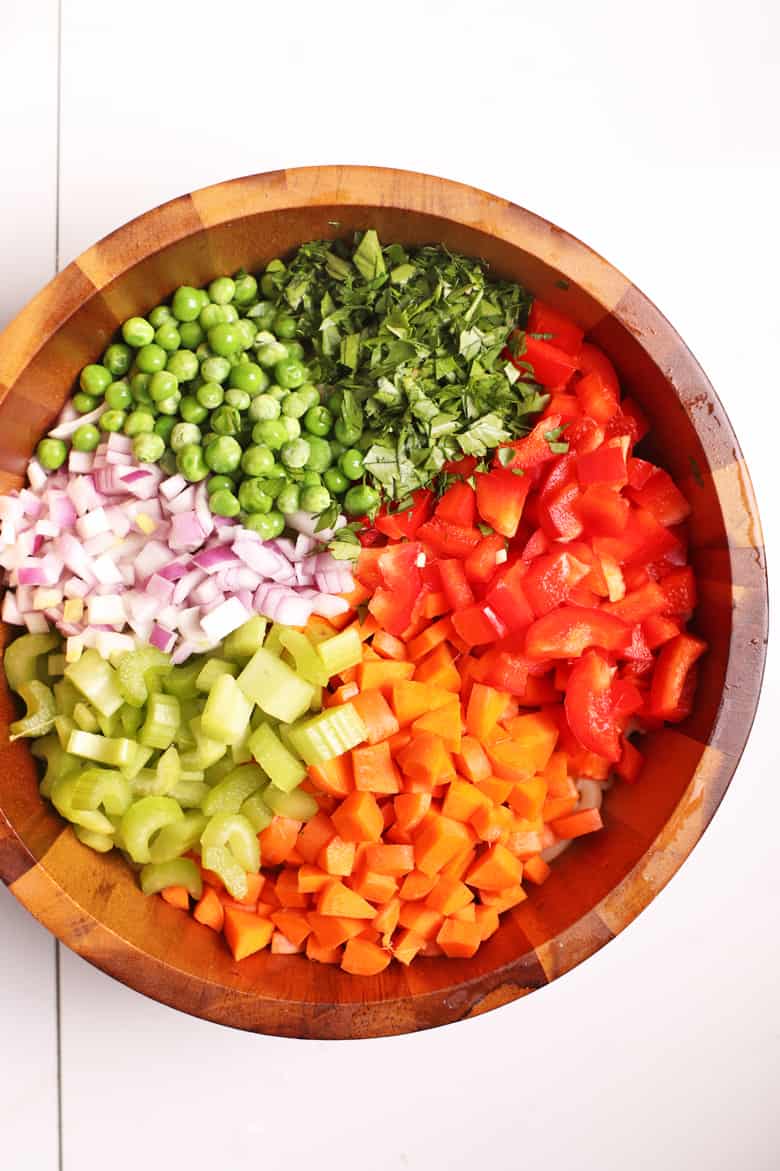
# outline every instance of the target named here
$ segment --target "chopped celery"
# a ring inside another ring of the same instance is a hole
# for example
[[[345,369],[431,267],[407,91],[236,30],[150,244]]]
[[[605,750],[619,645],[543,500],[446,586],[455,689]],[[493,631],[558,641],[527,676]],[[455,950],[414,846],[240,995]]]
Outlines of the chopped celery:
[[[201,718],[197,717],[191,721],[190,725],[195,741],[195,749],[182,755],[181,762],[184,769],[205,769],[214,764],[226,753],[226,745],[222,742],[211,739],[205,733],[202,727]]]
[[[324,689],[320,687],[315,688],[315,692],[310,705],[310,711],[317,713],[321,711],[323,706],[323,693]]]
[[[264,800],[273,813],[299,821],[308,821],[318,812],[319,808],[317,801],[311,794],[299,789],[292,792],[286,792],[272,784],[267,787],[263,795]]]
[[[132,791],[129,783],[118,771],[95,768],[87,768],[77,776],[71,800],[74,809],[83,810],[95,810],[102,808],[107,815],[123,816],[132,803]]]
[[[352,626],[331,637],[320,642],[317,647],[317,651],[324,665],[329,677],[359,664],[362,660],[362,643],[357,629]]]
[[[155,768],[142,768],[132,779],[131,783],[133,798],[138,798],[150,796],[167,796],[168,792],[164,790],[157,772]]]
[[[142,710],[125,703],[119,711],[119,720],[122,731],[124,735],[130,738],[134,737],[137,733],[142,725],[144,716]]]
[[[300,631],[286,627],[282,627],[279,636],[281,644],[292,657],[296,673],[302,678],[316,687],[321,687],[327,685],[330,676],[324,665],[323,661],[306,636]]]
[[[57,715],[54,721],[54,729],[64,750],[68,750],[68,745],[71,733],[76,727],[75,723],[70,715]]]
[[[181,766],[179,754],[175,747],[170,747],[158,758],[156,769],[161,787],[161,793],[165,794],[173,788],[180,778],[181,772]]]
[[[124,815],[120,824],[120,831],[124,846],[134,862],[145,863],[150,861],[150,841],[157,831],[181,819],[185,815],[176,801],[169,797],[148,796],[136,801]]]
[[[101,730],[96,715],[90,706],[82,700],[75,707],[72,714],[75,722],[78,728],[84,731],[96,733]]]
[[[79,759],[64,750],[56,734],[52,733],[46,736],[36,739],[31,746],[31,751],[33,755],[46,762],[46,770],[39,786],[42,796],[49,798],[54,782],[59,779],[71,774],[81,767],[81,763]]]
[[[168,795],[174,798],[183,808],[192,809],[199,809],[209,790],[205,782],[200,780],[182,778]]]
[[[229,849],[219,846],[203,847],[201,854],[202,865],[217,874],[224,884],[229,893],[236,899],[242,899],[246,898],[248,891],[247,873],[237,861]]]
[[[187,661],[184,665],[173,668],[164,680],[163,687],[166,692],[175,696],[181,700],[192,699],[196,698],[198,694],[196,680],[202,666],[202,660],[200,656]]]
[[[188,812],[180,819],[162,828],[151,843],[150,850],[152,863],[163,863],[171,861],[184,855],[199,844],[201,835],[207,824],[208,818],[199,812]]]
[[[248,744],[251,733],[251,726],[248,725],[241,739],[230,746],[230,754],[234,764],[238,765],[249,762],[253,759]]]
[[[245,800],[241,807],[240,812],[249,821],[256,833],[259,833],[269,825],[273,819],[273,814],[266,804],[261,793],[257,792]]]
[[[145,720],[139,734],[140,742],[153,748],[166,749],[172,743],[180,724],[180,706],[177,697],[157,692],[150,695],[147,706]]]
[[[97,715],[98,726],[103,735],[110,737],[122,734],[124,730],[120,716],[121,709],[110,716],[105,716],[99,713]]]
[[[17,689],[27,708],[26,715],[9,726],[9,740],[13,741],[24,737],[36,737],[46,735],[55,727],[56,711],[55,699],[52,690],[42,682],[34,679],[19,684]]]
[[[234,678],[228,674],[221,674],[213,684],[205,703],[201,717],[201,723],[204,734],[212,739],[232,744],[240,740],[247,730],[252,710],[252,703],[245,695]]]
[[[52,688],[55,698],[58,713],[62,715],[72,716],[75,707],[77,703],[81,702],[81,694],[66,677],[57,681]]]
[[[119,766],[123,776],[129,780],[133,780],[141,771],[153,755],[153,749],[134,742],[134,753],[127,764]]]
[[[161,682],[172,670],[170,657],[153,646],[148,645],[133,651],[127,651],[118,656],[116,664],[117,683],[124,701],[134,707],[141,708],[147,701],[150,690],[160,691]]]
[[[227,847],[245,871],[255,873],[259,870],[260,859],[258,838],[248,819],[240,814],[221,812],[211,818],[201,837],[202,848]]]
[[[208,694],[220,677],[226,675],[235,677],[238,673],[238,669],[235,663],[218,658],[210,658],[202,667],[196,679],[196,687],[198,692]]]
[[[61,676],[64,672],[66,664],[66,660],[64,654],[59,653],[57,654],[50,654],[47,659],[47,671],[50,676]]]
[[[293,755],[268,725],[261,725],[251,736],[249,743],[252,754],[274,785],[287,793],[300,784],[306,775],[306,770],[300,759]]]
[[[310,641],[316,646],[320,643],[330,638],[334,635],[334,628],[328,620],[322,617],[314,615],[309,620],[306,627],[306,634]]]
[[[16,638],[5,650],[3,656],[3,666],[9,687],[18,693],[22,684],[37,679],[41,681],[43,665],[40,657],[59,648],[61,641],[56,633],[28,633]]]
[[[364,741],[367,736],[367,730],[357,711],[350,703],[330,708],[290,729],[290,739],[294,748],[308,765],[318,764],[342,755]]]
[[[235,764],[228,753],[219,760],[206,769],[204,778],[209,786],[213,786],[234,770]]]
[[[238,685],[247,697],[269,715],[290,724],[308,710],[314,693],[313,687],[304,680],[300,679],[290,667],[264,648],[259,648],[238,677]]]
[[[190,859],[178,858],[173,860],[147,864],[143,868],[140,875],[141,888],[144,894],[149,895],[156,893],[170,886],[184,886],[193,898],[200,898],[202,891],[202,880],[197,865]]]
[[[78,810],[73,805],[73,798],[77,782],[77,778],[74,774],[57,780],[52,786],[51,801],[63,818],[72,823],[80,826],[85,829],[104,834],[113,834],[114,830],[113,824],[104,814],[97,810]]]
[[[123,696],[118,685],[118,673],[94,649],[89,648],[81,656],[77,662],[69,664],[66,670],[65,677],[71,681],[98,712],[109,717],[122,706]]]
[[[222,648],[227,659],[243,664],[262,646],[267,626],[267,619],[260,615],[255,615],[227,637]]]
[[[81,826],[76,825],[74,828],[74,834],[81,843],[87,846],[94,851],[101,853],[106,853],[113,849],[116,843],[114,837],[106,833],[102,833],[87,829]]]
[[[133,741],[123,738],[109,738],[75,729],[71,733],[66,747],[68,752],[99,763],[107,764],[117,767],[128,764],[134,757],[136,745]]]
[[[282,628],[279,624],[273,624],[263,644],[264,649],[278,658],[283,650],[280,637]]]
[[[218,813],[238,813],[243,802],[265,784],[265,777],[262,769],[257,764],[242,764],[231,771],[210,790],[204,799],[201,807],[204,814],[210,817]]]

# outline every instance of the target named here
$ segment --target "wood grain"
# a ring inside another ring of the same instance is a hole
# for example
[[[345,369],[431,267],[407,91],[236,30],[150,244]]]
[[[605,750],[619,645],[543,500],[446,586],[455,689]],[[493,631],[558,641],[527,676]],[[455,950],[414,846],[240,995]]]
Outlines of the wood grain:
[[[388,1035],[465,1019],[521,996],[568,971],[623,930],[670,879],[696,844],[728,786],[750,730],[761,683],[767,636],[767,589],[760,523],[747,471],[729,420],[702,370],[665,318],[629,281],[583,244],[538,216],[479,190],[422,175],[375,168],[326,167],[251,176],[183,196],[137,219],[95,245],[38,295],[0,338],[0,487],[14,483],[42,430],[68,397],[80,365],[95,359],[123,316],[148,309],[182,283],[201,283],[242,265],[253,270],[307,239],[343,235],[372,224],[387,241],[436,242],[486,259],[496,274],[516,278],[579,321],[606,350],[654,425],[649,452],[662,460],[691,498],[692,557],[703,587],[695,625],[711,643],[694,712],[685,725],[647,737],[648,769],[639,785],[615,787],[605,802],[606,833],[577,844],[559,860],[549,881],[506,917],[498,933],[470,961],[426,960],[364,980],[299,958],[260,954],[237,966],[214,934],[157,899],[144,899],[121,859],[96,856],[77,842],[38,797],[34,765],[25,747],[0,742],[0,874],[23,904],[74,951],[139,991],[187,1012],[236,1027],[288,1036],[327,1038]],[[5,685],[0,689],[0,721],[14,717]]]

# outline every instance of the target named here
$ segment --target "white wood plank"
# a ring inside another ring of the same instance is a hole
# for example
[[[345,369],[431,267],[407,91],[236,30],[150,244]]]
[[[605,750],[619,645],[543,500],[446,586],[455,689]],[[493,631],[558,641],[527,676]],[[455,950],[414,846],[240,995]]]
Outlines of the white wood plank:
[[[776,6],[745,0],[735,23],[724,0],[709,5],[706,23],[695,0],[661,1],[639,32],[634,11],[621,3],[518,5],[511,0],[453,1],[445,8],[398,0],[381,21],[359,2],[273,6],[236,2],[217,17],[212,2],[172,6],[137,0],[119,39],[110,9],[96,0],[65,3],[61,250],[67,260],[103,233],[167,197],[232,175],[304,163],[347,161],[404,166],[456,177],[514,198],[574,231],[625,270],[670,316],[709,370],[744,440],[771,539],[780,521],[774,464],[780,409],[768,388],[765,344],[778,333],[772,231],[780,188],[780,156],[772,117],[780,93],[776,68],[780,39]],[[109,1150],[114,1171],[127,1171],[149,1160],[237,1166],[252,1159],[298,1168],[315,1159],[326,1170],[491,1166],[503,1171],[536,1164],[576,1171],[749,1165],[761,1171],[775,1165],[780,1123],[771,1098],[780,1073],[776,845],[778,751],[771,716],[780,698],[780,669],[771,662],[762,712],[736,781],[711,829],[673,884],[618,941],[544,992],[465,1025],[411,1037],[339,1046],[247,1036],[183,1017],[122,988],[68,953],[63,956],[64,1171],[99,1171]],[[136,1112],[150,1085],[164,1088],[164,1108]]]
[[[4,325],[27,299],[54,274],[57,134],[57,0],[5,0],[0,41],[0,138],[3,160],[0,187],[0,250],[3,278],[0,282],[0,326]],[[55,941],[4,889],[0,887],[0,938],[3,942],[0,969],[0,1136],[3,1165],[18,1171],[55,1171],[59,1158],[55,962]]]

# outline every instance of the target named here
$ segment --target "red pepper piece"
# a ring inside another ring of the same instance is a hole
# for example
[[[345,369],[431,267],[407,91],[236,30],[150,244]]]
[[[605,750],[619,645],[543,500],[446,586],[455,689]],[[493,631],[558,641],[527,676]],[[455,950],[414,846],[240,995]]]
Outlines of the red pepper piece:
[[[537,298],[533,302],[529,315],[527,327],[528,332],[534,334],[549,334],[552,344],[570,355],[577,356],[582,346],[584,331],[567,316]]]
[[[610,652],[621,652],[631,643],[631,628],[627,623],[603,610],[572,606],[561,606],[534,621],[526,633],[526,654],[534,659],[577,658],[588,648],[597,647]]]

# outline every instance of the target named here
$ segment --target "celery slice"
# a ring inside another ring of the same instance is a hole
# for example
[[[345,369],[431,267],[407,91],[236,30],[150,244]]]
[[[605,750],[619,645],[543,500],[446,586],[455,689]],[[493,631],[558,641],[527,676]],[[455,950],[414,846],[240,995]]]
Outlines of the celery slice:
[[[308,765],[315,765],[342,755],[364,741],[367,736],[367,730],[357,711],[350,703],[330,708],[299,724],[295,728],[290,730],[289,737],[293,747]]]
[[[128,704],[124,704],[118,713],[120,726],[124,735],[130,738],[134,737],[138,732],[143,722],[144,717],[143,711]]]
[[[210,658],[202,667],[196,679],[197,692],[209,694],[218,679],[225,675],[235,677],[238,673],[238,668],[235,663],[218,658]]]
[[[219,813],[238,813],[244,801],[266,783],[263,771],[257,764],[250,763],[240,765],[232,770],[210,790],[204,799],[201,807],[204,814],[211,817]]]
[[[31,746],[31,751],[34,756],[46,762],[46,769],[39,786],[41,795],[47,798],[51,796],[52,787],[55,781],[71,774],[81,768],[81,761],[64,750],[56,734],[51,732],[49,735],[36,739]]]
[[[181,819],[185,815],[176,801],[169,797],[148,796],[136,801],[124,815],[120,824],[120,832],[124,847],[134,862],[147,863],[151,860],[150,841],[157,831]]]
[[[278,789],[288,792],[295,788],[306,777],[306,770],[300,759],[293,755],[269,726],[264,724],[254,731],[249,741],[249,746],[254,757],[272,782]]]
[[[162,828],[151,843],[150,850],[152,863],[165,863],[180,857],[197,846],[208,821],[207,817],[198,812],[188,812],[180,819]]]
[[[259,648],[238,677],[238,684],[246,697],[259,706],[266,714],[290,724],[308,710],[315,690],[308,682],[299,678],[291,668],[264,648]]]
[[[213,846],[204,848],[201,855],[202,866],[218,875],[233,898],[240,900],[246,898],[248,891],[248,885],[246,872],[226,847]]]
[[[114,837],[106,833],[102,833],[87,829],[82,826],[74,825],[74,834],[79,841],[94,851],[101,853],[106,853],[112,850],[116,843]]]
[[[199,656],[188,661],[184,665],[173,668],[165,678],[163,684],[163,689],[168,693],[174,695],[181,700],[194,699],[199,695],[196,684],[196,680],[202,668],[202,658]]]
[[[242,665],[262,646],[267,626],[267,621],[262,615],[255,615],[227,637],[223,645],[223,653],[228,660],[234,661]]]
[[[199,809],[202,802],[209,790],[207,785],[201,780],[181,778],[168,795],[174,798],[183,808],[192,809]]]
[[[147,645],[136,650],[122,653],[117,659],[116,664],[117,684],[124,701],[134,707],[140,708],[147,702],[150,690],[160,691],[161,679],[165,679],[172,670],[170,657],[153,646]]]
[[[294,662],[294,668],[297,674],[315,687],[321,687],[327,685],[330,677],[322,658],[306,636],[300,631],[286,627],[281,627],[279,637],[281,644],[292,657]]]
[[[177,859],[148,864],[143,867],[140,876],[141,889],[145,895],[151,895],[171,886],[184,886],[193,898],[200,898],[202,891],[202,879],[197,866],[191,859],[177,858]]]
[[[259,833],[269,825],[273,819],[273,814],[263,799],[262,793],[258,792],[247,798],[242,805],[240,811],[243,816],[247,818],[256,833]]]
[[[273,813],[299,821],[308,821],[318,812],[319,806],[316,800],[311,794],[299,789],[288,793],[272,784],[267,787],[263,795],[264,800]]]
[[[79,810],[96,810],[102,807],[106,814],[121,816],[128,810],[132,802],[132,793],[130,784],[119,771],[94,768],[87,768],[77,776],[71,799],[72,808]]]
[[[167,749],[173,741],[179,728],[181,717],[179,701],[176,697],[161,692],[157,692],[150,695],[146,711],[146,717],[139,734],[141,743],[154,748]]]
[[[71,733],[75,730],[76,726],[74,721],[70,715],[57,715],[54,721],[54,729],[60,741],[62,748],[67,751]]]
[[[214,847],[227,847],[245,871],[255,873],[259,871],[260,855],[258,839],[250,822],[242,814],[222,812],[215,815],[211,818],[201,837],[201,843],[204,850]],[[204,855],[204,865],[208,865]]]
[[[122,706],[123,696],[118,685],[118,673],[94,649],[89,648],[81,656],[77,662],[68,665],[65,675],[100,714],[110,716]]]
[[[9,728],[9,740],[13,741],[25,737],[37,737],[46,735],[55,727],[56,713],[55,699],[52,690],[45,684],[35,679],[19,683],[17,690],[27,708],[26,714],[20,719],[12,723]]]
[[[362,660],[362,644],[359,633],[355,627],[348,627],[338,634],[319,643],[317,647],[317,651],[324,665],[329,677],[359,664]]]
[[[89,705],[83,701],[79,701],[73,710],[73,718],[78,728],[84,731],[96,733],[100,731],[100,727],[98,723],[97,716]]]
[[[68,752],[99,763],[120,767],[127,764],[134,758],[136,746],[133,741],[123,738],[109,738],[75,729],[71,733],[66,747]]]
[[[96,810],[79,810],[73,807],[73,797],[77,782],[76,775],[70,775],[55,782],[52,787],[51,798],[52,803],[57,810],[66,820],[87,830],[108,835],[113,835],[114,827],[111,821],[102,813]]]
[[[122,774],[126,779],[132,781],[141,771],[151,758],[154,752],[152,748],[134,742],[134,753],[127,764],[119,766]]]
[[[44,664],[40,657],[59,648],[61,640],[56,633],[37,634],[29,633],[16,638],[5,650],[3,656],[3,666],[8,684],[11,689],[19,693],[21,684],[37,679],[42,682]]]
[[[120,715],[121,709],[110,716],[104,716],[98,712],[97,718],[98,726],[103,735],[110,737],[120,734],[124,731]]]
[[[213,684],[205,703],[201,718],[202,730],[209,738],[229,744],[233,744],[241,740],[248,727],[253,705],[230,674],[221,674]]]
[[[81,702],[81,694],[78,690],[66,677],[57,681],[52,688],[55,698],[58,713],[62,715],[71,716],[77,703]]]
[[[181,760],[183,769],[206,769],[213,765],[226,754],[226,745],[222,742],[213,740],[207,736],[203,730],[200,716],[190,721],[191,730],[195,740],[195,749],[182,755]]]
[[[232,760],[229,754],[225,754],[220,760],[208,767],[205,771],[204,779],[209,786],[214,786],[226,776],[235,769],[235,764]]]

